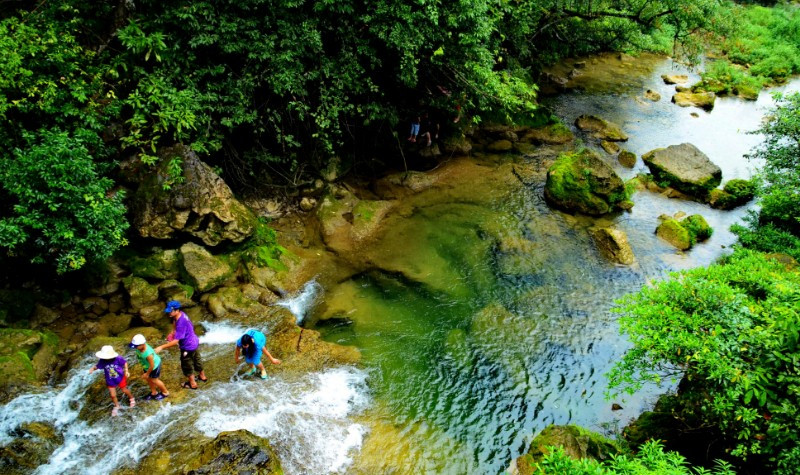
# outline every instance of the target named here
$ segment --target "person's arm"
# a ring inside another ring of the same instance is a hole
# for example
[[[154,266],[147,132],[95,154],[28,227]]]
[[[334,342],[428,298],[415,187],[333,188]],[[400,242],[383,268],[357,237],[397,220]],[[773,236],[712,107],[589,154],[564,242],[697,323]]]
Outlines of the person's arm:
[[[240,354],[240,347],[237,345],[235,345],[235,363],[239,364]]]
[[[155,353],[159,353],[163,350],[177,345],[179,344],[179,339],[175,339],[171,341],[166,343],[159,346],[154,349]]]
[[[272,364],[276,364],[276,365],[281,363],[281,360],[274,358],[269,352],[265,345],[262,349],[262,353],[266,355],[270,360]]]
[[[94,371],[98,369],[96,365],[92,367],[89,372],[90,374],[94,372]]]
[[[129,363],[125,362],[124,367],[124,373],[126,378],[130,377],[130,375],[128,367],[128,364]]]

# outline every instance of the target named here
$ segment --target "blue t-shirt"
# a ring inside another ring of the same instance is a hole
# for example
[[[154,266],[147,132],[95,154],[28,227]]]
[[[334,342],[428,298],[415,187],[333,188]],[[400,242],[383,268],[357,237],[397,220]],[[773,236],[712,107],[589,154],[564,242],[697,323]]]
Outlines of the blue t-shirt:
[[[253,340],[253,345],[255,348],[252,358],[245,355],[245,360],[246,362],[255,364],[259,363],[262,351],[266,344],[266,336],[261,332],[254,329],[250,329],[245,332],[245,334],[250,336]],[[236,341],[236,346],[240,348],[243,346],[241,342],[242,338],[241,337]]]
[[[197,349],[199,345],[199,340],[195,332],[191,321],[185,313],[181,312],[180,316],[175,323],[174,339],[179,340],[179,346],[181,350],[192,351]]]
[[[103,370],[107,386],[112,387],[116,387],[121,383],[125,376],[125,367],[126,361],[122,356],[118,356],[113,359],[100,359],[96,366],[98,369]]]

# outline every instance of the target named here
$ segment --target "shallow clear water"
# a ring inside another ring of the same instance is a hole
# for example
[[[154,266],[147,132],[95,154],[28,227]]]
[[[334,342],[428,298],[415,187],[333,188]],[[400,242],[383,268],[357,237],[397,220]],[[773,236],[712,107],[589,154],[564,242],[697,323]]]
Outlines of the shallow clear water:
[[[383,235],[364,251],[377,269],[327,289],[312,319],[328,340],[361,348],[375,402],[363,419],[372,429],[350,471],[358,473],[500,473],[524,450],[530,437],[550,423],[573,423],[611,434],[651,405],[670,386],[646,388],[633,397],[613,399],[625,408],[613,413],[605,396],[606,374],[629,345],[619,334],[613,309],[614,300],[676,270],[711,264],[736,240],[728,230],[748,210],[718,211],[699,203],[675,200],[645,191],[635,194],[633,211],[597,219],[574,217],[550,210],[542,200],[542,182],[525,185],[507,177],[512,167],[526,167],[523,157],[485,157],[492,165],[414,196],[395,214],[388,217]],[[750,176],[751,164],[743,157],[761,138],[746,132],[757,128],[770,96],[763,94],[758,102],[719,98],[713,112],[681,108],[668,102],[673,86],[664,86],[659,75],[676,70],[664,59],[650,58],[642,77],[627,83],[594,84],[595,90],[561,95],[547,103],[568,125],[580,114],[595,114],[620,124],[632,138],[623,146],[638,155],[655,148],[691,141],[723,169],[723,180]],[[701,213],[716,231],[711,239],[683,254],[654,236],[660,214]],[[626,232],[638,262],[629,268],[612,265],[597,254],[588,232],[592,226],[611,224]],[[649,87],[663,94],[658,104],[637,98]],[[647,169],[640,162],[634,171],[624,169],[607,157],[625,179]],[[597,144],[579,135],[588,147]]]

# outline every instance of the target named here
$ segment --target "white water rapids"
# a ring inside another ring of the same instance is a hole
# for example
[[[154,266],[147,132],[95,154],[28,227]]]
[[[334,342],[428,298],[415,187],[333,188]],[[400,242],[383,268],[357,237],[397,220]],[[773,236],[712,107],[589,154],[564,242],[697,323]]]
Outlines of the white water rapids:
[[[351,457],[360,447],[366,431],[365,427],[352,421],[352,417],[366,407],[369,399],[365,371],[350,367],[341,367],[313,373],[288,381],[276,376],[266,381],[216,378],[214,382],[191,394],[187,401],[176,404],[166,400],[160,403],[149,402],[147,408],[128,409],[125,405],[127,398],[122,399],[123,410],[119,418],[104,417],[92,424],[78,418],[87,392],[102,372],[87,373],[96,360],[88,358],[71,371],[64,385],[17,397],[0,409],[0,447],[13,441],[15,430],[22,424],[37,421],[51,424],[63,438],[63,444],[52,453],[47,463],[37,468],[34,473],[45,475],[66,473],[105,474],[122,467],[133,467],[154,449],[168,442],[174,431],[196,431],[212,439],[221,432],[245,429],[270,441],[287,474],[329,474],[344,472],[352,461]],[[226,349],[220,345],[231,345],[246,328],[225,323],[204,323],[207,331],[200,340],[212,354]],[[313,301],[313,296],[304,300],[307,305]]]

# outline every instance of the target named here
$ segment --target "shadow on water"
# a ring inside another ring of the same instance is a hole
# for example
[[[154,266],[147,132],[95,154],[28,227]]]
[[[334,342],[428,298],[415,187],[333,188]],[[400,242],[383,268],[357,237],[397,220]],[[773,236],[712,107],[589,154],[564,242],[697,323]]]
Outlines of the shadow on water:
[[[525,186],[520,181],[497,178],[510,172],[509,161],[525,167],[524,157],[490,158],[492,164],[478,180],[458,180],[410,198],[413,213],[387,217],[386,232],[366,251],[378,269],[327,289],[323,300],[331,303],[311,317],[327,340],[359,347],[369,371],[375,406],[362,417],[371,430],[350,471],[358,473],[500,473],[523,451],[531,436],[551,423],[573,423],[610,434],[646,409],[674,382],[645,388],[635,396],[617,400],[624,408],[614,412],[605,396],[606,374],[630,345],[620,334],[612,308],[616,299],[674,271],[713,263],[735,240],[728,227],[745,216],[747,208],[721,212],[699,203],[674,200],[645,191],[635,194],[633,211],[592,220],[552,211],[541,200],[541,185]],[[750,176],[750,165],[743,156],[761,139],[746,132],[757,128],[770,97],[764,93],[757,103],[721,98],[712,112],[677,107],[668,102],[674,87],[665,85],[659,76],[679,68],[662,58],[647,58],[638,78],[611,90],[605,87],[567,94],[549,100],[548,105],[570,125],[579,114],[596,114],[620,124],[632,137],[624,146],[639,155],[651,149],[686,142],[694,143],[722,168],[724,179]],[[660,214],[701,213],[715,229],[712,239],[683,254],[653,236]],[[604,260],[595,249],[588,230],[597,225],[612,225],[626,232],[638,261],[631,267],[618,267]],[[658,103],[640,99],[645,89],[657,90],[663,97]],[[624,179],[646,170],[640,161],[634,171],[615,166]]]

